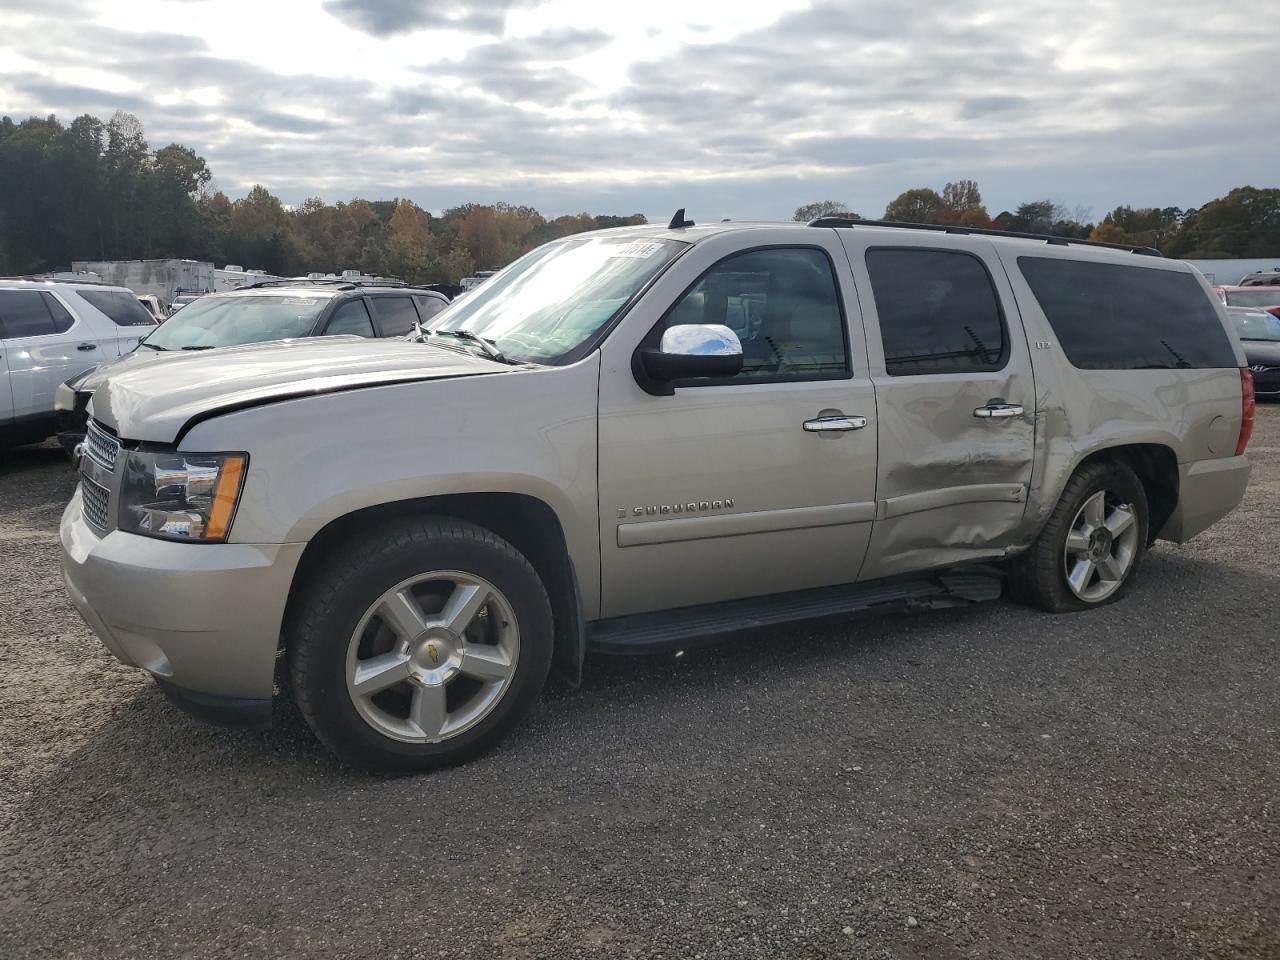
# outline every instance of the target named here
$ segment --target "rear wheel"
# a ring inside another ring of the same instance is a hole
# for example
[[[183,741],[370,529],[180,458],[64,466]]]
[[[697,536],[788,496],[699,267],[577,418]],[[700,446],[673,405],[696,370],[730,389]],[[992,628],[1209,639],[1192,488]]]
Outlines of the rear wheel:
[[[479,526],[443,518],[412,518],[372,534],[343,550],[343,559],[324,568],[308,586],[287,639],[294,695],[303,715],[322,741],[344,760],[367,768],[397,771],[421,770],[464,760],[492,746],[528,711],[545,682],[552,654],[552,620],[545,588],[527,560],[507,542]]]
[[[1010,564],[1010,587],[1015,599],[1054,612],[1086,609],[1118,600],[1129,587],[1145,553],[1148,533],[1148,505],[1142,483],[1128,466],[1112,462],[1096,462],[1080,468],[1069,481],[1060,500],[1034,545]]]

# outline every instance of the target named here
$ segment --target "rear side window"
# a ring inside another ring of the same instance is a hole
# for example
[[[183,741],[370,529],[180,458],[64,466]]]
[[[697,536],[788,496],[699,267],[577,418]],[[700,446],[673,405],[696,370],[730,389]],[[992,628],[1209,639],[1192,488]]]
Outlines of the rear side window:
[[[1186,273],[1115,264],[1023,256],[1017,263],[1072,365],[1082,369],[1174,369],[1236,367],[1235,353],[1211,300],[1194,277]]]
[[[108,317],[119,326],[148,326],[155,325],[155,319],[132,294],[121,291],[80,289],[76,291],[79,296]]]
[[[965,252],[912,248],[874,248],[867,251],[866,262],[871,281],[885,355],[886,373],[895,376],[996,371],[1004,366],[1007,350],[1004,322],[997,295],[985,265],[976,257]]]
[[[367,309],[362,299],[356,298],[340,305],[331,318],[325,331],[326,335],[353,335],[370,338],[374,336],[373,326]]]
[[[0,291],[0,335],[11,339],[55,334],[56,330],[53,317],[50,313],[43,294],[38,291]]]
[[[75,319],[60,301],[50,293],[44,292],[43,296],[47,307],[53,319],[56,331],[60,333],[68,330],[74,325]]]
[[[410,296],[382,296],[372,298],[373,309],[377,319],[380,337],[402,336],[410,332],[419,318]]]
[[[445,299],[423,295],[414,295],[413,299],[423,323],[443,310],[448,304]]]

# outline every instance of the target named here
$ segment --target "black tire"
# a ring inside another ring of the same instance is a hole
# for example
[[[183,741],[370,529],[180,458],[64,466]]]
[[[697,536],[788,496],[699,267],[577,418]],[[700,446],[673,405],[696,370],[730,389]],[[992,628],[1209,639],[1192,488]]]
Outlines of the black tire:
[[[1017,601],[1054,613],[1093,609],[1121,599],[1129,590],[1140,567],[1148,543],[1149,509],[1144,487],[1134,472],[1125,464],[1112,461],[1096,461],[1080,467],[1067,482],[1062,495],[1036,541],[1026,552],[1014,558],[1008,565],[1010,595]],[[1101,600],[1089,601],[1078,597],[1067,582],[1066,540],[1074,521],[1085,502],[1102,490],[1132,506],[1139,529],[1133,559],[1118,588]]]
[[[310,578],[291,613],[286,629],[286,646],[293,697],[304,718],[320,740],[342,760],[370,771],[403,773],[421,771],[462,762],[491,748],[529,711],[542,690],[551,664],[554,640],[551,609],[544,585],[527,559],[508,542],[476,524],[445,517],[416,516],[399,519],[339,545],[330,559]],[[520,637],[519,656],[510,686],[482,720],[457,735],[435,743],[405,743],[381,733],[359,714],[347,689],[346,656],[353,633],[372,603],[390,588],[413,576],[435,570],[453,570],[479,576],[501,591],[515,615]]]

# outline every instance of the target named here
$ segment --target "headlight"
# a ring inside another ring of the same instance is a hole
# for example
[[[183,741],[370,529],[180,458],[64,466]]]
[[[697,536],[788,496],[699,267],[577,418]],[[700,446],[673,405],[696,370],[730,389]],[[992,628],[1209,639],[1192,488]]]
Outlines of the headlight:
[[[76,393],[74,389],[66,383],[62,383],[56,387],[54,397],[54,410],[59,411],[72,412],[75,408]]]
[[[121,487],[119,526],[124,531],[167,539],[192,542],[220,542],[225,540],[230,528],[247,467],[247,453],[214,454],[173,452],[129,451]]]

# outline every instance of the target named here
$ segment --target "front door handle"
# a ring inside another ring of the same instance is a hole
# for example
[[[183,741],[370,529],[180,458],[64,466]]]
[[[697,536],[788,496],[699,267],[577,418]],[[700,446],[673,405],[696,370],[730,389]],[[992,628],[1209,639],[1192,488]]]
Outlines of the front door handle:
[[[1008,403],[997,399],[977,408],[972,412],[975,417],[984,419],[995,418],[1005,418],[1019,416],[1024,413],[1024,407],[1019,404]]]
[[[829,415],[819,417],[804,421],[803,428],[806,432],[846,431],[858,430],[867,426],[867,421],[865,417],[857,416]]]
[[[97,349],[97,345],[89,342],[81,343],[77,346],[77,350],[82,351],[91,351]]]

